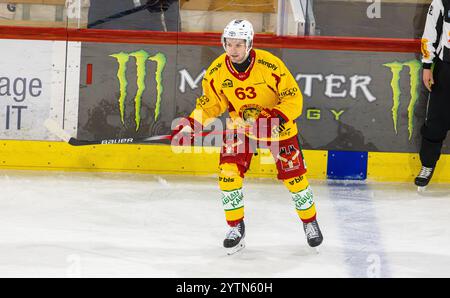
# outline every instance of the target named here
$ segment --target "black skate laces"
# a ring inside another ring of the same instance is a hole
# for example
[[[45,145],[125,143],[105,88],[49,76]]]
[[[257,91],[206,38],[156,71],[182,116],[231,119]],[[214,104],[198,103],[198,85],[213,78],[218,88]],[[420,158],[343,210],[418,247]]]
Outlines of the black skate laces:
[[[418,176],[418,177],[423,178],[428,178],[431,174],[433,170],[433,168],[430,168],[422,166],[421,170]]]

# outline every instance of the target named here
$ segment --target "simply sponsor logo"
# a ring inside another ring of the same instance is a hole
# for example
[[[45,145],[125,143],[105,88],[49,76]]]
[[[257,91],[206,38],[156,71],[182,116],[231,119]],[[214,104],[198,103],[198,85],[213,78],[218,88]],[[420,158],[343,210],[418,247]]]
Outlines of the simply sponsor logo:
[[[154,74],[154,78],[156,83],[156,102],[155,107],[154,120],[157,121],[160,111],[163,89],[163,80],[162,76],[166,63],[166,56],[162,53],[158,52],[154,56],[143,50],[128,53],[124,52],[108,55],[116,59],[118,65],[117,76],[119,83],[120,94],[119,99],[119,109],[122,123],[124,124],[125,106],[125,101],[128,95],[128,86],[127,73],[128,63],[130,59],[134,59],[136,67],[137,78],[136,76],[137,91],[134,97],[134,102],[136,131],[140,128],[142,97],[146,88],[147,68],[147,62],[150,61],[156,63],[156,69]]]
[[[392,116],[394,129],[396,134],[398,133],[397,129],[399,109],[401,100],[401,95],[400,82],[402,70],[406,67],[409,71],[410,90],[409,95],[409,103],[407,108],[409,140],[411,140],[414,129],[414,113],[415,107],[419,97],[420,76],[421,62],[415,59],[404,62],[396,62],[398,61],[383,64],[383,66],[388,67],[392,74],[391,84],[390,84],[392,92],[392,100],[393,104],[392,109]]]
[[[269,68],[270,69],[277,70],[278,68],[279,67],[274,64],[266,61],[262,59],[258,59],[257,62]]]

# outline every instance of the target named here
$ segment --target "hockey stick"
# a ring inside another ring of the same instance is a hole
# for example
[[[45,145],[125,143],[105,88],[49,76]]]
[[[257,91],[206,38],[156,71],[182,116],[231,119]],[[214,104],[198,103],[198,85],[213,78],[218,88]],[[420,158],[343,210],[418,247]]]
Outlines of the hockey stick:
[[[68,142],[70,145],[77,146],[89,145],[110,144],[128,144],[145,143],[149,143],[154,141],[167,140],[172,140],[172,135],[157,135],[157,136],[138,138],[128,137],[130,138],[117,138],[97,140],[82,140],[71,137]],[[203,131],[199,133],[190,135],[193,137],[199,137],[205,136],[211,134],[217,134],[217,132],[207,132]],[[221,131],[220,134],[226,133]]]
[[[148,137],[138,138],[129,137],[127,138],[116,138],[96,140],[82,140],[75,138],[71,137],[68,133],[58,126],[56,122],[48,118],[44,123],[45,127],[51,132],[63,140],[74,146],[92,145],[111,144],[131,144],[146,143],[150,143],[154,141],[167,140],[172,140],[172,135],[161,135]],[[202,131],[199,133],[192,134],[191,137],[203,137],[209,135],[223,135],[235,133],[235,130],[226,130],[222,131]],[[250,130],[246,129],[241,132],[244,133],[248,133]]]
[[[135,7],[134,8],[119,12],[112,15],[88,24],[86,28],[92,28],[105,23],[136,13],[154,6],[157,2],[142,4],[144,5],[137,5],[137,2],[134,3]],[[166,27],[164,12],[162,6],[161,7],[161,24],[163,28],[163,31],[167,32],[167,25]]]
[[[130,15],[146,9],[151,5],[147,3],[148,4],[141,5],[131,9],[120,12],[104,18],[91,23],[87,25],[87,28],[92,28],[105,23],[111,21],[115,19],[121,18],[125,16]]]

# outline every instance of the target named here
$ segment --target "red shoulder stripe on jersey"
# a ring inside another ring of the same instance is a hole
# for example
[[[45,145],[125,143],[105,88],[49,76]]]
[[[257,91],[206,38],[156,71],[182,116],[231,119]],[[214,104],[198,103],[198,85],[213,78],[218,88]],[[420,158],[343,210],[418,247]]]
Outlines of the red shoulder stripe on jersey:
[[[221,100],[221,99],[216,90],[214,86],[214,79],[211,79],[210,84],[211,87],[214,92],[219,100],[220,102]]]
[[[278,94],[275,89],[274,89],[269,85],[267,85],[268,88],[272,90],[275,94],[275,95],[279,95]]]
[[[279,84],[281,79],[280,76],[276,75],[277,74],[272,73],[272,76],[275,78],[276,82],[276,87],[278,90],[278,86]]]
[[[232,75],[238,79],[242,81],[243,81],[248,78],[253,67],[255,62],[255,57],[256,55],[254,50],[252,50],[251,49],[250,54],[251,59],[250,64],[246,71],[243,73],[237,72],[232,65],[232,63],[228,55],[226,55],[225,60],[227,68]]]

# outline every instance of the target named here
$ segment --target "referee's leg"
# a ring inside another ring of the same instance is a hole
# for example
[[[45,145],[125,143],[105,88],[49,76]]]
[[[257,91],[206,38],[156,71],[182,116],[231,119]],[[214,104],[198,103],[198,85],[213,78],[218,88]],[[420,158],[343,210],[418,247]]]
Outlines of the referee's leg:
[[[440,156],[442,146],[447,134],[449,122],[447,118],[450,117],[450,87],[448,83],[450,80],[450,63],[446,63],[439,60],[436,64],[433,75],[435,84],[432,87],[432,91],[428,102],[427,111],[425,122],[421,129],[422,141],[420,152],[420,158],[423,166],[431,168],[434,168]]]

